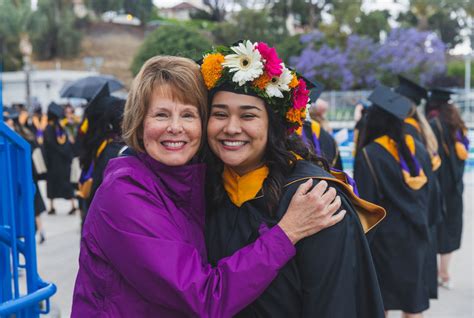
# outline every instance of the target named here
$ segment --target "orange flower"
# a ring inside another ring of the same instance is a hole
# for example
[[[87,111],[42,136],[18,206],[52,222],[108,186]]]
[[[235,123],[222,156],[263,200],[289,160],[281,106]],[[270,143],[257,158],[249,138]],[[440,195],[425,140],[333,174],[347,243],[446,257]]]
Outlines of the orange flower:
[[[262,90],[264,90],[266,86],[271,80],[272,78],[265,73],[253,81],[252,85]]]
[[[223,68],[221,64],[224,62],[224,56],[218,52],[213,54],[209,54],[204,57],[203,62],[201,66],[201,71],[206,86],[209,90],[213,88],[221,77]]]
[[[297,87],[299,83],[299,82],[296,75],[294,74],[292,74],[292,79],[290,83],[289,82],[289,87],[292,89]]]
[[[286,119],[291,123],[298,124],[296,125],[300,126],[302,125],[302,121],[305,117],[305,109],[300,110],[293,108],[291,108],[286,114]]]

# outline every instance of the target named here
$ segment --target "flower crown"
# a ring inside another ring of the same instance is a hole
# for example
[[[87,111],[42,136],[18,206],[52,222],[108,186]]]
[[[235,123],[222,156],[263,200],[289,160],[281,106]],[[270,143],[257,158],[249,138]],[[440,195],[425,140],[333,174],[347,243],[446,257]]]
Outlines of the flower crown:
[[[278,56],[275,49],[262,42],[253,43],[247,40],[230,47],[220,46],[203,56],[201,67],[201,72],[208,90],[214,90],[224,86],[232,88],[239,92],[255,95],[263,99],[273,110],[284,118],[290,132],[292,132],[301,126],[306,114],[306,108],[309,102],[309,92],[305,80],[292,71],[288,69]]]

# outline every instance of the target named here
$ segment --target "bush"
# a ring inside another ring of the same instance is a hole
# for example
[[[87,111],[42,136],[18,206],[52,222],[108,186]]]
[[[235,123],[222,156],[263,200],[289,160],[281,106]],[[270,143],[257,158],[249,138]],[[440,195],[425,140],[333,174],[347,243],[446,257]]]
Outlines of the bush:
[[[447,74],[448,76],[456,78],[457,82],[462,84],[464,87],[465,73],[465,61],[456,59],[449,61],[449,62],[447,66]],[[474,87],[474,61],[471,61],[471,87]]]
[[[134,75],[136,75],[145,61],[154,56],[159,55],[170,55],[187,57],[196,60],[200,59],[204,51],[211,49],[212,43],[210,40],[198,31],[193,29],[182,26],[161,26],[148,35],[139,50],[132,63],[131,68]]]

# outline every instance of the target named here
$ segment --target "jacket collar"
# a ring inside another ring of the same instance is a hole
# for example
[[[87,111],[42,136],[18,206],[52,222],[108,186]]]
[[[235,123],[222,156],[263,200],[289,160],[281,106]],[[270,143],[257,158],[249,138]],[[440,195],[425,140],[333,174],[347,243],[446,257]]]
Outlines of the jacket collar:
[[[180,166],[168,166],[161,163],[154,159],[146,153],[136,153],[137,157],[162,181],[161,187],[177,207],[181,208],[185,211],[190,211],[199,210],[204,211],[204,183],[206,171],[206,165],[203,163],[192,163]],[[193,213],[190,214],[194,217],[198,217],[200,223],[204,223],[204,218]]]

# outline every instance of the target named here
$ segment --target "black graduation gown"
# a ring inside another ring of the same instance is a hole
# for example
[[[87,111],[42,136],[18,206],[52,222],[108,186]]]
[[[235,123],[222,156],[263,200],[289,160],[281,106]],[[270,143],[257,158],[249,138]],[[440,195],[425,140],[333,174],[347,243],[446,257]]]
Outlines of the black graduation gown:
[[[51,199],[57,198],[72,199],[74,190],[73,184],[70,181],[71,165],[74,155],[72,147],[68,140],[63,144],[59,144],[57,140],[54,126],[48,125],[45,130],[44,135],[44,141],[45,157],[47,168],[47,197]]]
[[[462,218],[463,210],[463,192],[464,188],[463,179],[465,161],[458,159],[454,146],[455,142],[450,137],[447,125],[443,122],[441,118],[435,118],[430,120],[430,124],[437,138],[439,145],[439,150],[442,162],[440,167],[437,171],[437,175],[443,199],[443,220],[438,226],[438,253],[444,254],[452,252],[460,248],[463,222]]]
[[[367,241],[353,206],[346,195],[334,183],[328,182],[339,190],[343,207],[349,212],[340,223],[317,234],[302,240],[296,244],[296,257],[288,262],[280,271],[277,277],[259,298],[239,313],[235,317],[270,317],[274,318],[300,317],[339,318],[354,317],[367,318],[384,317],[383,306],[375,271]],[[276,215],[272,218],[266,211],[263,196],[259,193],[256,198],[246,202],[239,208],[233,204],[227,196],[224,204],[207,219],[206,235],[209,260],[214,265],[221,259],[232,254],[239,249],[255,241],[261,231],[265,228],[262,224],[270,226],[277,224],[286,210],[297,187],[310,177],[332,177],[319,167],[304,161],[298,161],[294,170],[287,180],[287,185],[284,189]]]
[[[405,133],[413,137],[413,138],[421,143],[423,142],[422,137],[419,131],[412,125],[408,123],[404,122],[404,128],[403,128]]]
[[[339,170],[343,170],[342,162],[336,141],[331,134],[326,131],[321,127],[320,131],[319,140],[321,153],[320,155],[325,159],[326,159],[330,166]],[[303,124],[303,133],[305,134],[306,140],[312,142],[313,149],[315,146],[313,141],[312,132],[312,126],[310,121],[305,121]]]
[[[40,177],[32,160],[32,171],[33,181],[35,186],[34,203],[34,208],[35,216],[39,215],[46,210],[45,204],[40,192],[38,182],[40,179]],[[30,144],[31,154],[35,149],[40,147],[37,142],[34,138],[28,138],[27,134],[31,134],[31,136],[34,136],[34,129],[33,131],[34,126],[23,125],[20,129],[25,131],[16,131]]]
[[[428,172],[426,172],[430,189],[429,210],[428,219],[430,239],[429,251],[427,255],[427,263],[425,273],[427,277],[426,279],[429,289],[429,294],[431,299],[437,299],[438,293],[438,275],[437,252],[437,228],[442,219],[442,198],[441,191],[438,180],[435,173],[433,172],[428,175]],[[422,137],[419,131],[412,125],[405,122],[404,125],[405,133],[411,136],[416,140],[420,142],[424,150],[428,152],[423,143]]]
[[[410,313],[416,313],[421,312],[429,308],[429,285],[425,271],[428,265],[430,244],[430,236],[428,222],[429,197],[431,189],[428,183],[418,190],[413,190],[405,184],[399,164],[391,154],[379,144],[373,142],[364,147],[378,181],[378,186],[364,155],[364,150],[359,151],[355,159],[354,170],[354,177],[358,186],[360,196],[364,199],[384,207],[387,212],[387,216],[377,228],[370,245],[386,310],[400,310]],[[415,141],[416,156],[429,179],[431,171],[431,164],[428,153],[424,149],[421,143]]]
[[[123,148],[125,144],[121,142],[112,142],[107,144],[103,151],[99,156],[95,163],[93,172],[92,174],[93,182],[91,190],[91,194],[87,200],[88,206],[89,206],[98,188],[101,184],[103,179],[104,172],[109,161],[119,155],[119,151]]]

